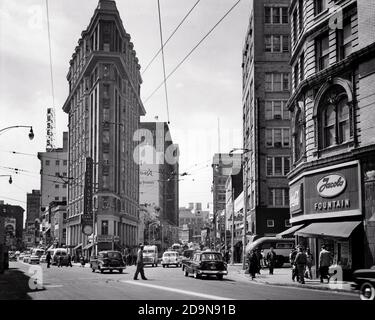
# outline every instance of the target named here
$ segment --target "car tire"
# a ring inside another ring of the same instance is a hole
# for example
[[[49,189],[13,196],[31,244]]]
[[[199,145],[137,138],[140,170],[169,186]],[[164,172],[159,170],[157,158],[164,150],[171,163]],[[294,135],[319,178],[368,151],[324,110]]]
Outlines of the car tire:
[[[163,268],[165,268],[165,265],[163,265]]]
[[[196,279],[200,279],[200,275],[195,271],[193,273],[194,278]]]
[[[360,299],[363,300],[375,300],[375,288],[373,284],[369,282],[364,282],[360,287]]]
[[[119,269],[119,273],[122,274],[123,273],[123,269]]]
[[[96,269],[92,268],[92,272],[95,272],[95,270]]]
[[[184,274],[185,277],[188,277],[189,275],[188,271],[185,269]]]
[[[223,280],[223,275],[222,274],[218,274],[217,276],[216,274],[217,279],[219,280]]]
[[[110,273],[113,273],[113,271],[114,270],[110,269]]]

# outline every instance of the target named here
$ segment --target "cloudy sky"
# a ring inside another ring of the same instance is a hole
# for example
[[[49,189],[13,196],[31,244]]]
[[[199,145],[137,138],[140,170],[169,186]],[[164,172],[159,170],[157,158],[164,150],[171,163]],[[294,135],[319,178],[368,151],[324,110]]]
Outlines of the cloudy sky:
[[[214,153],[219,151],[227,152],[234,147],[241,147],[242,136],[241,75],[241,56],[249,14],[249,0],[242,0],[213,32],[169,79],[168,84],[171,135],[174,142],[180,145],[180,173],[185,171],[191,174],[180,181],[180,207],[190,202],[212,203],[211,183],[212,179],[211,161]],[[32,142],[27,138],[28,129],[13,129],[0,134],[0,175],[12,174],[13,184],[8,184],[8,178],[0,177],[0,200],[26,208],[26,193],[34,189],[40,189],[40,164],[36,154],[46,148],[46,109],[52,105],[47,25],[45,0],[0,0],[0,129],[14,125],[29,125],[34,127],[35,137]],[[61,109],[69,92],[66,77],[70,59],[82,31],[86,28],[99,0],[49,0],[49,8],[52,43],[53,76],[55,87],[55,105],[57,120],[56,141],[57,147],[62,147],[62,132],[67,130],[67,116]],[[165,48],[166,72],[170,72],[234,4],[237,0],[201,0],[185,22]],[[126,31],[130,34],[142,68],[141,73],[160,47],[157,0],[117,0],[117,6]],[[164,41],[198,0],[160,0]],[[141,93],[143,102],[163,80],[161,56],[160,55],[143,75]],[[167,115],[164,91],[162,87],[145,105],[147,115],[140,121],[153,121],[157,115],[160,121],[167,121]],[[20,175],[7,168],[17,168],[25,171]],[[220,125],[220,139],[218,139],[218,121]]]

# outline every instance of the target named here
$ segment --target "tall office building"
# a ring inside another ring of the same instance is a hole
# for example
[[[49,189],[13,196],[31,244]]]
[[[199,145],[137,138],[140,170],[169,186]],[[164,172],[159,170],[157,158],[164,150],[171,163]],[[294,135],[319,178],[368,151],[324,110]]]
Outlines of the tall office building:
[[[69,85],[69,95],[63,107],[69,118],[69,139],[68,172],[69,179],[67,219],[67,244],[76,249],[92,250],[88,238],[92,231],[89,224],[84,224],[88,220],[82,218],[83,213],[94,218],[95,223],[94,232],[96,236],[97,250],[135,246],[138,238],[137,232],[139,204],[139,168],[137,156],[134,151],[138,143],[134,137],[139,127],[140,116],[146,113],[140,98],[140,88],[142,82],[138,60],[130,35],[126,32],[114,1],[100,0],[87,28],[82,33],[72,57],[67,78]],[[91,192],[93,200],[91,209]],[[92,158],[92,170],[90,164]]]
[[[173,143],[169,127],[166,122],[141,122],[139,140],[142,140],[139,151],[141,155],[140,160],[140,205],[156,217],[155,218],[161,222],[163,231],[166,235],[163,239],[165,243],[161,247],[166,248],[178,240],[179,190],[178,188],[179,184],[179,150],[178,145]],[[162,241],[160,236],[157,241]],[[147,233],[147,225],[145,229]]]
[[[321,245],[325,244],[332,253],[333,263],[342,267],[344,277],[350,278],[352,271],[359,268],[372,266],[375,262],[375,204],[374,199],[375,177],[375,86],[375,5],[374,1],[350,0],[338,1],[318,0],[298,1],[294,0],[291,4],[292,44],[291,64],[293,71],[293,88],[289,106],[292,113],[293,151],[293,165],[289,175],[290,191],[291,233],[295,232],[300,243],[311,248],[315,263],[314,270],[318,268],[317,262]]]
[[[245,40],[242,65],[243,79],[243,148],[250,151],[244,153],[244,193],[247,204],[247,219],[249,228],[246,233],[252,235],[253,240],[257,237],[275,235],[289,226],[289,199],[287,175],[290,168],[290,148],[291,144],[290,123],[290,114],[287,108],[287,101],[290,95],[290,39],[289,8],[290,0],[267,0],[263,1],[251,0],[249,24]]]
[[[32,192],[27,194],[26,217],[26,222],[25,229],[27,234],[34,240],[31,241],[35,244],[39,244],[40,238],[39,240],[40,234],[40,228],[41,216],[40,218],[41,208],[40,204],[41,198],[41,194],[40,190],[32,190]]]

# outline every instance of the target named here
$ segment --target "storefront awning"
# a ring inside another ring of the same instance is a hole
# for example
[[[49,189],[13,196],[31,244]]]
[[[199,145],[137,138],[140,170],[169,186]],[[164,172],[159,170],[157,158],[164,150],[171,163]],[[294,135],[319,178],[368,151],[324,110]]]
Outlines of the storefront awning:
[[[342,222],[329,222],[313,223],[295,232],[296,235],[310,237],[316,237],[323,236],[343,238],[348,238],[351,234],[354,229],[362,222],[360,221],[346,221]]]
[[[91,248],[93,245],[93,243],[90,243],[86,245],[83,249],[83,250],[87,250]]]
[[[78,244],[78,245],[74,247],[74,250],[76,250],[80,248],[81,246],[82,248],[82,243]]]
[[[294,236],[295,231],[296,231],[305,226],[303,225],[295,225],[297,226],[292,226],[292,227],[276,235],[277,238],[283,238],[291,236]]]

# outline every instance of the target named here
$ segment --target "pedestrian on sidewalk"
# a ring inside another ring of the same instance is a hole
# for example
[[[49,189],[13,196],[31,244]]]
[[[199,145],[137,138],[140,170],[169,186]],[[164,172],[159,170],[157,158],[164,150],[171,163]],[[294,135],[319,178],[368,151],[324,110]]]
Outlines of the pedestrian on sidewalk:
[[[307,260],[306,254],[305,253],[302,247],[298,247],[298,252],[295,258],[295,264],[297,268],[297,270],[299,281],[301,284],[305,284],[304,277]]]
[[[68,254],[68,265],[66,265],[72,267],[72,258],[70,254]]]
[[[134,275],[134,280],[138,280],[138,275],[140,272],[142,280],[147,280],[144,273],[143,255],[143,248],[144,248],[143,244],[140,244],[139,247],[139,249],[137,253],[137,266],[136,271]]]
[[[51,258],[51,253],[48,251],[46,256],[47,268],[50,268],[51,262],[52,256]]]
[[[311,270],[313,262],[313,257],[312,253],[311,253],[309,248],[307,248],[306,253],[307,261],[306,268],[306,272],[307,278],[312,279],[312,270]]]
[[[61,254],[58,258],[58,267],[62,267],[63,257]]]
[[[268,264],[269,270],[269,274],[272,275],[274,270],[274,267],[276,263],[276,254],[273,247],[270,247],[270,251],[267,254],[266,259]]]
[[[325,245],[322,245],[319,257],[319,268],[320,278],[320,282],[323,283],[323,279],[326,278],[328,281],[329,283],[329,278],[328,274],[329,270],[329,266],[331,265],[331,255],[329,251],[327,250]]]
[[[261,268],[261,263],[262,257],[260,248],[256,248],[256,253],[255,251],[256,255],[258,264],[257,267],[257,271],[256,273],[260,275],[262,273],[260,272],[262,267]]]
[[[298,281],[297,266],[296,268],[295,262],[295,258],[297,254],[297,249],[294,247],[291,251],[289,258],[292,270],[292,277],[293,283],[297,277],[297,281]]]
[[[81,267],[85,267],[85,260],[82,254],[80,257],[80,259]]]
[[[248,256],[249,273],[251,276],[253,281],[253,279],[257,276],[255,276],[257,272],[259,267],[259,263],[257,255],[255,251],[256,250],[251,250],[250,254]]]
[[[267,267],[266,259],[263,248],[261,251],[261,258],[260,265],[261,263],[261,268],[263,268]]]

